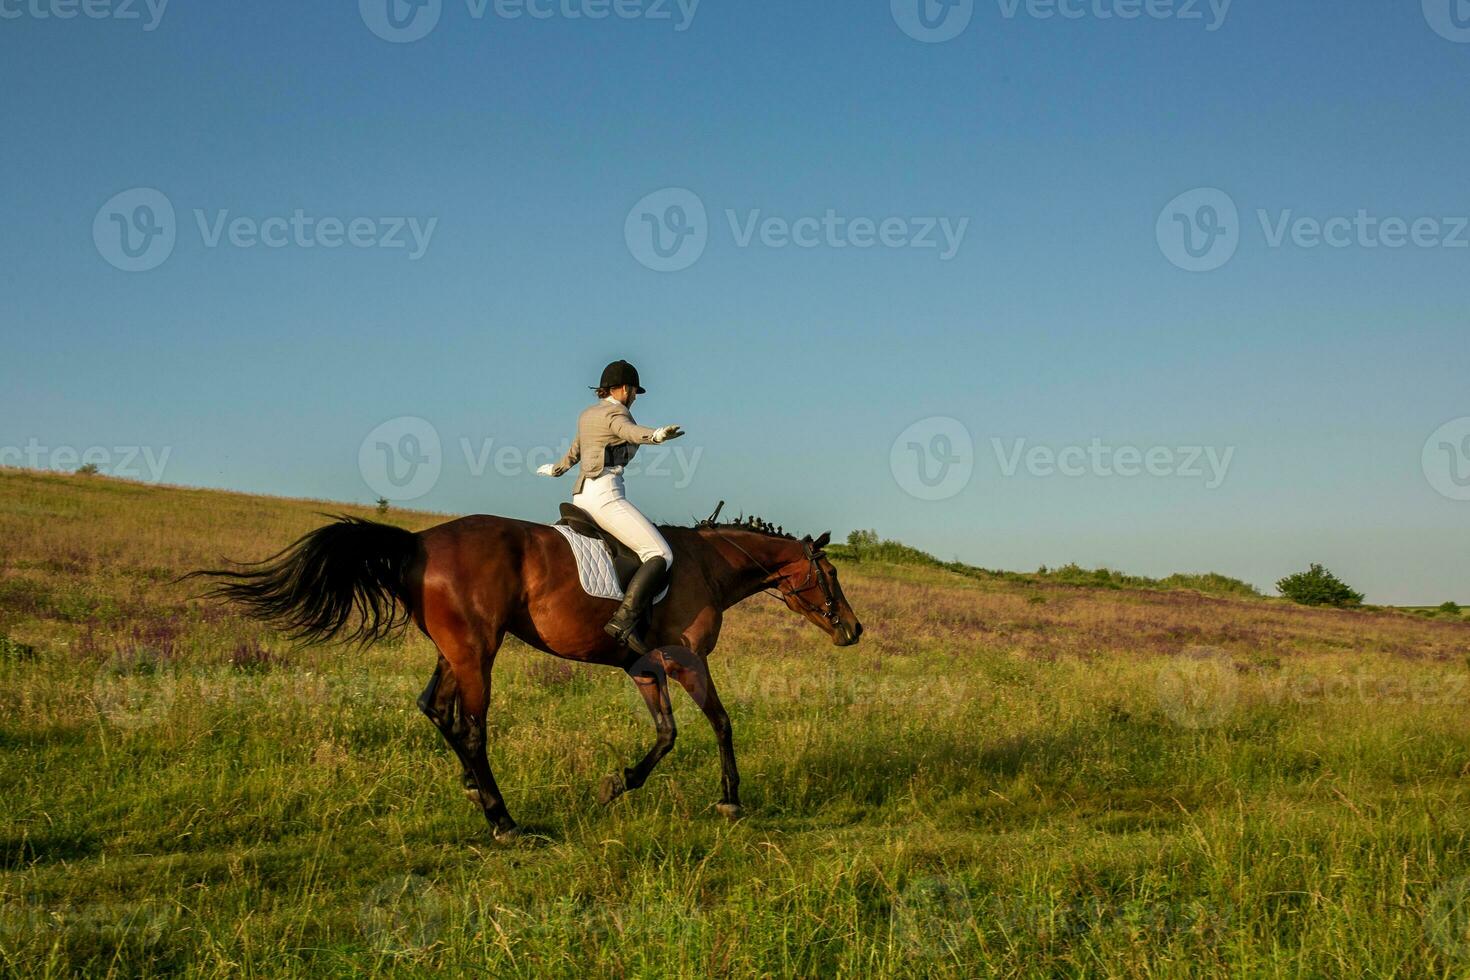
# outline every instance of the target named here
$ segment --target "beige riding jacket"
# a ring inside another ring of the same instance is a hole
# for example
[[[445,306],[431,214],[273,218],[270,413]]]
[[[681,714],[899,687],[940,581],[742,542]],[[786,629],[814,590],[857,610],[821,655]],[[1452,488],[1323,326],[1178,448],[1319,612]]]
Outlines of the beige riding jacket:
[[[559,477],[580,461],[581,469],[573,494],[580,493],[586,481],[598,477],[608,467],[625,465],[633,458],[639,445],[654,443],[657,430],[637,424],[626,406],[612,399],[603,399],[584,410],[579,417],[576,435],[567,454],[553,466],[553,475]]]

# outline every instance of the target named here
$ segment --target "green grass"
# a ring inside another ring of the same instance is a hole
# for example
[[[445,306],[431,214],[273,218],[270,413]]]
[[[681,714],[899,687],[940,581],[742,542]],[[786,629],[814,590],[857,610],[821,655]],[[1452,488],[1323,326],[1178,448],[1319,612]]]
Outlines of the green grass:
[[[869,630],[860,646],[839,650],[776,604],[756,599],[734,611],[713,667],[735,725],[748,818],[732,825],[716,816],[718,753],[701,715],[678,693],[679,743],[645,788],[604,809],[594,799],[598,779],[637,758],[653,733],[628,680],[509,644],[496,667],[490,756],[514,814],[532,834],[511,846],[494,845],[478,812],[460,794],[448,751],[412,703],[433,665],[433,650],[418,636],[356,652],[327,648],[296,653],[255,625],[185,599],[166,582],[179,570],[222,553],[260,555],[314,524],[320,505],[42,477],[0,471],[0,534],[12,543],[0,569],[0,974],[19,977],[86,975],[897,976],[1464,976],[1470,973],[1470,661],[1470,625],[1389,613],[1303,609],[1252,599],[973,578],[943,568],[848,561],[843,584]],[[435,519],[395,512],[389,518],[417,527]]]

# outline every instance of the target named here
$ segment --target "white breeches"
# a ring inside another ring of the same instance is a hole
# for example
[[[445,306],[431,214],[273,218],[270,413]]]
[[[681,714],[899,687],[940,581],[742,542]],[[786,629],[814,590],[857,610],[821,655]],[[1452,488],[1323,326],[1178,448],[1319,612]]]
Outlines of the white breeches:
[[[600,527],[634,550],[643,562],[656,557],[662,557],[671,569],[674,553],[659,531],[625,496],[621,467],[610,467],[597,478],[586,481],[581,492],[573,495],[572,503],[587,512]]]

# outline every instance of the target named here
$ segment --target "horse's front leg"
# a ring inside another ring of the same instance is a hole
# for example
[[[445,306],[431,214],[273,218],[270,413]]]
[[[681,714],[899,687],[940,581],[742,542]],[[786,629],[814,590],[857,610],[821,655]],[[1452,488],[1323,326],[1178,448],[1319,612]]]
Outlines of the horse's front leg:
[[[732,820],[740,817],[743,812],[738,796],[739,778],[733,743],[733,729],[729,716],[718,695],[704,656],[682,647],[663,647],[658,652],[663,654],[669,675],[683,687],[709,720],[719,745],[722,771],[722,800],[715,806],[718,812]]]

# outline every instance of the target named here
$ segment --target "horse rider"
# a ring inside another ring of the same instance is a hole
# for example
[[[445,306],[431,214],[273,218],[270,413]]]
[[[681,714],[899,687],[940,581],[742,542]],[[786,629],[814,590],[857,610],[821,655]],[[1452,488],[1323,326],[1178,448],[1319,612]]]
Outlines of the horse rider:
[[[625,496],[623,470],[642,444],[660,444],[685,434],[677,424],[653,428],[638,425],[629,411],[637,396],[645,393],[635,367],[623,359],[607,364],[595,389],[598,401],[581,412],[570,450],[559,462],[538,467],[538,475],[560,477],[580,461],[580,471],[572,496],[572,504],[586,511],[601,528],[635,551],[642,562],[627,586],[622,603],[605,628],[607,633],[641,654],[641,640],[633,634],[642,616],[665,583],[674,557],[672,550],[660,532]]]

